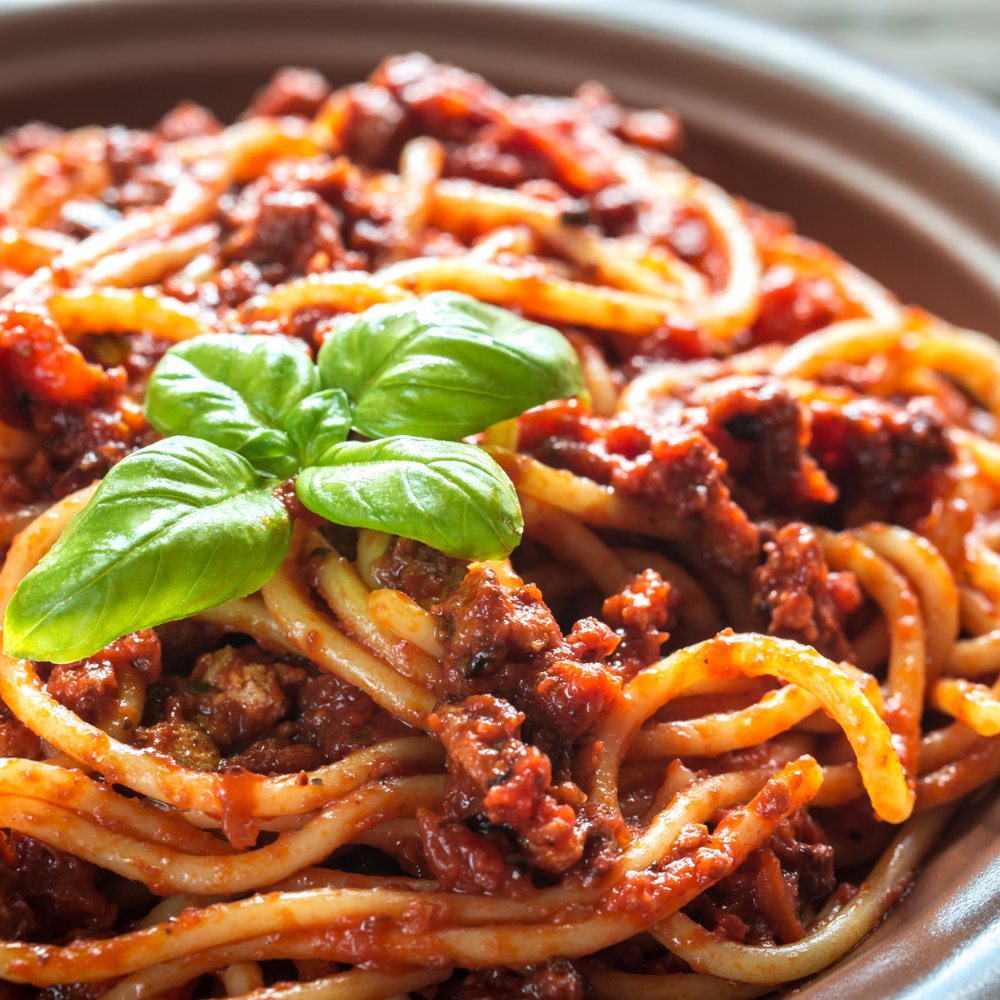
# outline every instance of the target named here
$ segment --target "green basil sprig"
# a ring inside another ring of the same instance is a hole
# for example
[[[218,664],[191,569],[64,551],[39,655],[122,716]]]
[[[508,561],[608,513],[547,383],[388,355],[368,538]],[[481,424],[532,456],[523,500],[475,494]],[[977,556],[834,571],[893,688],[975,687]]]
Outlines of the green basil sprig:
[[[90,656],[123,634],[191,614],[258,589],[274,573],[287,552],[293,529],[286,509],[243,457],[195,437],[177,436],[149,445],[111,469],[84,510],[76,516],[44,559],[22,581],[9,604],[4,621],[5,651],[14,655],[67,662]]]
[[[483,451],[465,444],[405,436],[398,436],[367,442],[345,442],[329,450],[322,464],[303,470],[296,481],[297,495],[308,508],[337,523],[373,528],[416,539],[449,553],[479,553],[478,558],[503,558],[518,544],[523,526],[516,491],[498,464]]]
[[[298,499],[309,509],[338,524],[374,528],[420,540],[454,556],[471,559],[503,558],[518,544],[523,526],[516,491],[499,466],[484,451],[458,440],[549,400],[583,394],[583,378],[573,349],[559,333],[463,295],[443,292],[347,316],[328,336],[315,366],[300,343],[283,337],[209,335],[174,346],[157,365],[147,389],[146,417],[166,438],[131,455],[110,470],[89,503],[16,590],[4,617],[4,652],[28,659],[67,662],[92,655],[123,634],[191,615],[258,589],[279,568],[291,541],[291,519],[275,491],[281,481],[294,478]],[[352,430],[371,441],[347,440]]]
[[[185,434],[206,440],[244,456],[261,474],[285,478],[293,477],[304,462],[311,435],[302,440],[304,429],[322,410],[336,429],[331,445],[347,439],[351,424],[350,407],[345,393],[323,394],[318,400],[319,375],[304,346],[282,337],[211,335],[184,342],[171,349],[159,363],[148,385],[146,410],[150,422],[164,435]]]
[[[353,426],[366,437],[377,438],[401,434],[456,441],[550,399],[570,398],[585,391],[576,355],[568,341],[554,329],[535,324],[504,310],[458,293],[442,291],[412,303],[407,301],[379,305],[338,325],[319,351],[318,366],[324,388],[343,388],[354,406]]]

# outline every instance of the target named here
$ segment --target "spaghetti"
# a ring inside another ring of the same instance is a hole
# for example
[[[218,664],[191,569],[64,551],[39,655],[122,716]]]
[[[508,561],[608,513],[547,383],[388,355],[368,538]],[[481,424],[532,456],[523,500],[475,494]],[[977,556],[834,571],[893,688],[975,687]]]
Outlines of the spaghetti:
[[[525,538],[509,559],[470,561],[392,533],[331,523],[279,488],[291,522],[287,558],[258,591],[120,638],[92,656],[66,664],[0,657],[0,975],[10,990],[52,998],[448,998],[756,997],[821,970],[858,944],[897,900],[964,796],[1000,775],[1000,346],[909,307],[776,215],[734,198],[674,160],[681,129],[671,112],[624,110],[596,83],[567,98],[507,97],[467,72],[410,55],[385,61],[367,82],[333,92],[315,72],[282,70],[239,123],[224,129],[205,108],[183,103],[151,131],[27,126],[5,137],[0,173],[0,609],[52,548],[110,470],[159,439],[142,409],[149,377],[170,346],[224,333],[293,338],[313,356],[351,316],[447,289],[557,327],[575,348],[587,397],[550,401],[471,438],[517,488]]]

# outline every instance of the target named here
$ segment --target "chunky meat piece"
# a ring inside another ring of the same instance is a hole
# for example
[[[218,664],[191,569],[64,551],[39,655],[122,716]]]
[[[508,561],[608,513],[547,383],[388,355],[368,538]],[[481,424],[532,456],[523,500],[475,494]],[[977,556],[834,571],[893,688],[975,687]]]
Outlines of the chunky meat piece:
[[[456,1000],[586,1000],[593,995],[589,983],[584,974],[579,971],[570,960],[556,958],[537,967],[525,977],[502,967],[474,971],[465,980],[459,990]]]
[[[290,774],[313,770],[324,763],[323,754],[314,746],[303,743],[294,743],[285,737],[271,736],[252,744],[241,754],[226,760],[226,769],[232,769],[240,767],[257,774]]]
[[[106,931],[113,925],[117,913],[95,886],[97,867],[18,831],[0,832],[0,882],[5,890],[0,895],[0,920],[7,925],[0,930],[20,939],[58,940],[72,930]]]
[[[702,361],[710,356],[710,345],[703,331],[693,324],[677,317],[636,342],[629,341],[626,351],[622,351],[622,363],[619,369],[621,378],[628,382],[644,371],[662,362],[674,362]]]
[[[324,763],[334,762],[357,750],[379,743],[413,734],[413,729],[379,706],[364,692],[332,675],[324,675],[307,680],[298,691],[298,717],[294,725],[298,738],[318,746]]]
[[[493,570],[482,564],[473,564],[461,586],[445,601],[431,609],[442,618],[448,630],[443,661],[446,690],[455,694],[492,693],[502,696],[527,715],[530,739],[551,754],[566,755],[569,743],[582,737],[609,707],[622,683],[602,662],[618,644],[618,638],[605,624],[590,618],[576,624],[565,640],[536,586],[529,584],[511,588],[501,583]]]
[[[506,860],[513,848],[502,831],[475,831],[459,819],[443,819],[428,809],[419,808],[416,815],[418,832],[425,858],[443,890],[500,896],[506,898],[528,898],[534,894],[534,888],[529,876]]]
[[[255,94],[247,115],[279,116],[296,115],[313,117],[331,92],[331,87],[327,80],[316,70],[293,67],[285,67],[277,72],[268,84]]]
[[[108,718],[119,695],[121,670],[125,667],[135,670],[146,684],[156,680],[161,668],[160,640],[152,629],[148,629],[125,636],[113,642],[91,658],[53,666],[46,681],[46,689],[50,695],[85,720],[95,725],[101,725]]]
[[[45,684],[46,691],[57,701],[68,708],[85,721],[99,726],[109,717],[117,701],[119,693],[119,683],[113,667],[109,662],[84,660],[73,663],[54,665]]]
[[[453,558],[423,543],[409,539],[398,538],[382,557],[372,564],[372,574],[381,587],[401,590],[422,606],[427,607],[444,600],[464,579],[468,565],[466,561]]]
[[[574,195],[601,189],[617,180],[611,163],[586,140],[586,127],[594,127],[580,102],[547,98],[510,98],[486,83],[482,78],[451,66],[435,63],[421,54],[386,59],[371,77],[371,85],[388,90],[407,114],[407,126],[442,140],[449,154],[447,170],[493,183],[515,184],[532,177],[554,179]]]
[[[395,170],[404,141],[414,133],[407,120],[406,111],[390,90],[376,84],[362,83],[347,87],[343,92],[345,104],[334,127],[343,149],[352,161],[369,166]]]
[[[216,771],[222,762],[219,749],[208,734],[198,725],[185,721],[176,702],[172,706],[166,719],[147,727],[140,727],[136,730],[134,745],[139,748],[158,751],[171,757],[183,767],[198,771]]]
[[[795,399],[781,382],[762,378],[729,377],[706,383],[688,394],[686,400],[692,406],[705,408],[707,418],[702,429],[726,463],[728,476],[735,484],[734,497],[754,517],[765,512],[788,512],[822,503],[832,503],[838,496],[807,450],[811,439],[809,410]]]
[[[830,572],[821,546],[813,529],[806,524],[794,522],[774,532],[773,539],[765,542],[766,562],[753,572],[752,606],[762,628],[766,627],[770,634],[811,645],[824,655],[838,662],[852,657],[843,630],[843,625],[848,615],[860,607],[862,596],[855,575],[850,572]]]
[[[751,853],[739,869],[706,890],[684,909],[689,916],[729,939],[752,944],[790,943],[804,936],[800,915],[801,907],[825,897],[834,889],[833,850],[805,807],[781,822],[762,847]]]
[[[600,125],[624,139],[637,145],[667,153],[675,152],[683,140],[683,128],[679,116],[670,109],[654,109],[635,111],[623,108],[615,102],[609,90],[600,82],[588,81],[577,88],[574,97],[591,118]]]
[[[227,646],[217,652],[205,654],[199,658],[191,675],[187,694],[182,703],[185,718],[196,723],[208,734],[223,753],[242,747],[267,734],[289,711],[293,689],[306,680],[305,670],[280,663],[273,663],[271,657],[252,645],[238,649]]]
[[[285,281],[290,277],[304,274],[311,269],[330,270],[332,262],[344,259],[344,249],[340,234],[340,223],[333,209],[320,196],[289,177],[270,174],[244,188],[233,206],[224,213],[224,220],[231,231],[223,244],[223,257],[226,262],[243,261],[255,264],[263,280],[271,284]]]
[[[468,682],[496,669],[502,662],[537,656],[561,642],[562,634],[537,588],[531,584],[513,589],[501,584],[494,570],[479,563],[470,567],[460,588],[445,601],[433,607],[433,612],[443,618],[452,631],[445,643],[444,665],[449,689],[460,693]]]
[[[536,866],[552,872],[564,871],[578,861],[584,850],[585,832],[576,822],[574,808],[550,794],[551,766],[548,757],[534,746],[523,743],[519,737],[524,716],[503,699],[482,695],[472,697],[457,705],[444,706],[428,717],[428,725],[447,749],[449,770],[453,777],[460,768],[462,778],[470,780],[482,802],[482,810],[491,823],[507,826],[517,834],[521,845]]]
[[[150,687],[143,719],[147,731],[138,734],[151,746],[192,762],[189,766],[204,769],[214,769],[222,756],[244,751],[255,741],[274,735],[275,727],[289,712],[295,700],[296,690],[307,678],[306,670],[280,662],[254,644],[237,649],[231,646],[199,655],[189,678],[168,676]]]
[[[946,420],[930,397],[917,397],[900,406],[878,399],[869,397],[837,405],[821,400],[811,402],[812,430],[811,453],[841,492],[844,521],[849,525],[874,520],[908,524],[927,513],[936,494],[936,476],[955,461],[955,449],[948,436]]]
[[[519,420],[520,450],[552,466],[566,468],[658,508],[671,517],[698,515],[703,522],[702,545],[711,561],[731,571],[740,573],[756,560],[759,547],[758,533],[744,512],[732,499],[725,477],[727,466],[716,448],[678,402],[663,413],[643,414],[642,421],[626,413],[611,419],[597,418],[578,400],[552,402],[527,412]],[[697,407],[693,416],[704,421],[705,407]]]
[[[169,143],[197,137],[213,135],[222,130],[222,126],[210,109],[191,101],[182,101],[162,118],[156,128],[157,133]]]
[[[658,659],[661,645],[669,636],[663,630],[667,627],[670,614],[671,585],[663,580],[656,571],[647,569],[631,579],[621,591],[605,600],[602,609],[602,618],[621,638],[621,642],[609,657],[609,662],[616,665],[623,677],[628,678]]]
[[[32,427],[45,445],[28,464],[12,476],[5,491],[14,491],[18,486],[31,497],[59,498],[77,490],[104,476],[112,466],[138,448],[150,443],[160,437],[147,424],[139,408],[125,397],[118,397],[107,405],[91,409],[69,408],[46,403],[37,403],[32,406]]]
[[[760,310],[752,329],[754,340],[758,343],[778,342],[791,344],[809,333],[826,326],[841,317],[848,305],[831,280],[821,275],[803,274],[787,264],[776,264],[769,268],[762,277],[760,288]]]

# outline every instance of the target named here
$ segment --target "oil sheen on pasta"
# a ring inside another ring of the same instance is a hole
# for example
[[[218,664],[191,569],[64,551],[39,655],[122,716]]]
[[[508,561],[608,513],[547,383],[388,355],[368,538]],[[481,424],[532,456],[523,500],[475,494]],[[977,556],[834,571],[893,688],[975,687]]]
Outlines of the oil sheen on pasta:
[[[29,125],[5,136],[0,156],[0,605],[50,547],[109,467],[157,437],[142,415],[144,382],[171,342],[222,330],[299,338],[314,354],[338,316],[432,290],[456,289],[559,328],[579,352],[590,399],[552,402],[477,437],[518,488],[526,537],[509,562],[467,564],[410,540],[328,524],[286,495],[297,526],[291,557],[259,593],[118,641],[87,661],[56,665],[0,657],[0,996],[65,1000],[242,997],[618,1000],[634,996],[753,998],[824,968],[859,942],[899,897],[961,798],[1000,772],[1000,527],[993,514],[1000,500],[1000,347],[910,307],[775,214],[735,198],[682,167],[682,129],[673,113],[622,109],[600,84],[585,83],[572,98],[508,97],[468,72],[409,55],[386,60],[366,82],[334,91],[313,71],[282,70],[229,128],[206,109],[184,102],[150,131]]]

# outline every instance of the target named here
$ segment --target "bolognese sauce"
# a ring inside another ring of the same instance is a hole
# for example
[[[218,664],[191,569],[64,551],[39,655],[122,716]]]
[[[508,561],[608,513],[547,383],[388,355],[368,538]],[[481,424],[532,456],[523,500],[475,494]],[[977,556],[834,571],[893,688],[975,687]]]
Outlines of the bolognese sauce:
[[[312,362],[349,314],[449,289],[554,328],[572,344],[587,392],[539,405],[466,438],[495,460],[517,490],[525,537],[509,559],[471,560],[405,535],[333,522],[303,505],[293,477],[272,485],[292,527],[287,559],[260,589],[183,619],[128,633],[93,655],[60,664],[2,657],[0,689],[0,979],[44,994],[130,1000],[228,995],[273,1000],[303,983],[316,996],[589,999],[644,995],[755,997],[816,972],[854,946],[893,904],[962,796],[1000,774],[1000,573],[997,568],[1000,456],[995,439],[1000,348],[913,308],[796,231],[789,220],[732,196],[683,168],[683,129],[674,111],[622,108],[600,84],[585,82],[572,97],[509,97],[467,71],[414,55],[386,59],[365,82],[335,89],[315,70],[282,69],[230,127],[188,101],[152,128],[14,129],[0,143],[0,535],[3,605],[112,469],[162,438],[144,410],[148,381],[174,343],[222,334],[291,340]]]

